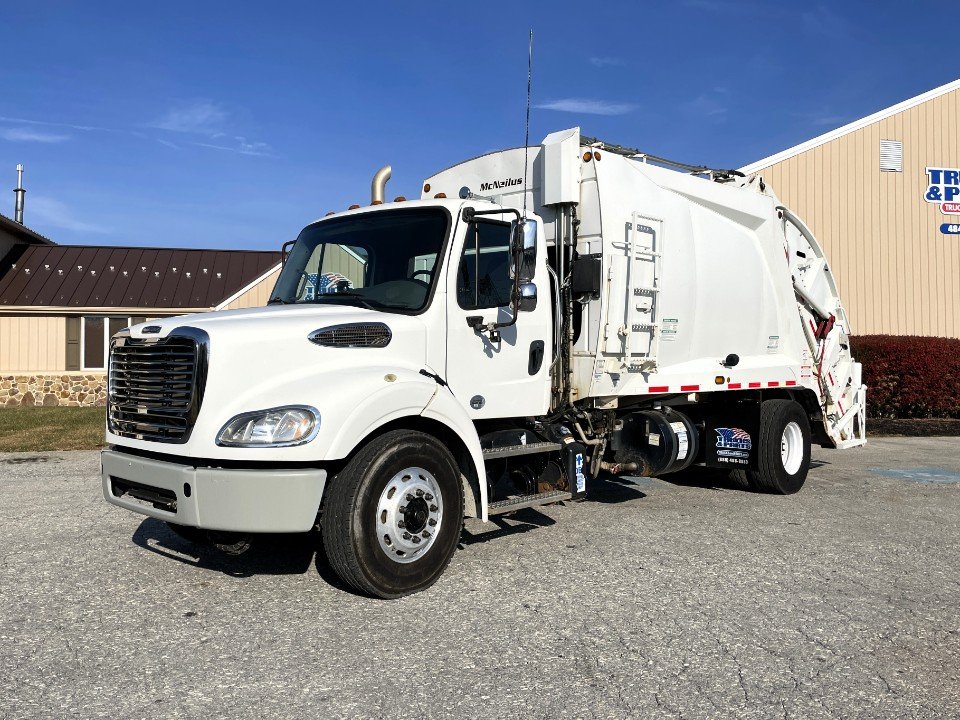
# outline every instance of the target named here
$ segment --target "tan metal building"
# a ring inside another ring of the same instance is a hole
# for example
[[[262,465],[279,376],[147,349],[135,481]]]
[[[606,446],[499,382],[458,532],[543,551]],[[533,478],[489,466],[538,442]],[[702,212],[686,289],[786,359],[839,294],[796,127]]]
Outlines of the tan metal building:
[[[960,337],[960,231],[960,80],[954,81],[740,169],[748,174],[760,173],[786,206],[802,217],[823,245],[839,285],[855,335],[884,334]]]

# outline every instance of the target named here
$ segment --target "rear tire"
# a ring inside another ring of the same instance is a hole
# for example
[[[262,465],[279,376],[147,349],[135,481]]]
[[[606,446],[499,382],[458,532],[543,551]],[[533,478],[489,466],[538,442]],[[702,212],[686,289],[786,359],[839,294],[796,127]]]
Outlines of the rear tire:
[[[776,399],[761,403],[758,456],[758,466],[756,470],[733,470],[734,479],[748,485],[753,491],[787,495],[798,492],[804,484],[810,465],[811,448],[809,419],[803,407],[792,400]]]
[[[451,454],[436,438],[418,431],[395,430],[376,438],[358,452],[328,486],[321,522],[324,547],[331,567],[344,582],[360,592],[383,598],[396,598],[426,589],[438,579],[450,561],[460,539],[463,522],[464,499],[459,470]]]

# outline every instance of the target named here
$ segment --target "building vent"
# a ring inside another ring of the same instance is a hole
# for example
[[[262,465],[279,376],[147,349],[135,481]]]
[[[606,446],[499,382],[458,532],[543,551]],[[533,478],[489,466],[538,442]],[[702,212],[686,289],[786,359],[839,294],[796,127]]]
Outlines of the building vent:
[[[903,159],[902,142],[894,140],[880,140],[880,170],[886,172],[902,172],[903,166]]]

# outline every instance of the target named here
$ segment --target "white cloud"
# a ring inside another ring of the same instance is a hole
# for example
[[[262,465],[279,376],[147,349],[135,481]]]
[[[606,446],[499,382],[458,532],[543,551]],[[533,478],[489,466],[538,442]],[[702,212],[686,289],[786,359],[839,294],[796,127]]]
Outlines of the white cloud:
[[[607,66],[619,66],[624,64],[621,59],[613,57],[590,57],[589,62],[596,67],[601,68]]]
[[[29,128],[15,127],[0,129],[0,138],[12,142],[27,142],[56,143],[63,142],[70,139],[69,135],[46,132],[36,130]]]
[[[696,98],[682,105],[682,109],[689,114],[716,119],[723,119],[726,115],[728,111],[727,106],[711,95],[705,93],[700,95]]]
[[[149,126],[166,131],[198,136],[198,140],[189,143],[195,146],[251,156],[274,156],[272,148],[267,143],[258,141],[249,141],[243,136],[229,134],[230,116],[221,106],[213,102],[205,100],[171,109],[165,114]],[[177,147],[168,140],[158,139],[163,144],[172,147]],[[202,142],[199,137],[205,138]]]
[[[625,103],[615,103],[601,100],[577,98],[565,98],[538,104],[534,107],[539,109],[593,115],[620,115],[628,113],[635,109],[636,105]]]
[[[268,144],[260,142],[248,143],[242,138],[236,138],[237,142],[236,146],[221,145],[199,142],[194,144],[200,147],[232,152],[239,154],[253,156],[276,157],[273,153],[271,148]]]
[[[832,126],[837,127],[849,121],[848,116],[835,113],[828,107],[824,107],[817,111],[804,113],[798,113],[795,115],[803,121],[815,126]]]
[[[221,107],[210,101],[200,101],[192,104],[173,108],[151,124],[152,127],[173,132],[192,133],[214,136],[220,133],[228,115]]]
[[[29,215],[31,226],[44,226],[83,233],[102,234],[109,234],[110,230],[98,225],[86,222],[76,217],[67,205],[61,201],[43,196],[28,197],[25,210]]]
[[[108,128],[70,123],[38,120],[14,117],[0,116],[0,121],[10,123],[26,124],[65,128],[83,131],[100,131],[115,132]]]

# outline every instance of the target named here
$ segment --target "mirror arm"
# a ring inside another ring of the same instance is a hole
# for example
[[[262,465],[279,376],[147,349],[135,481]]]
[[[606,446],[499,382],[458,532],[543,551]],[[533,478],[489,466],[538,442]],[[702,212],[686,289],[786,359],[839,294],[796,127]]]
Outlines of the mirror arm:
[[[500,342],[500,329],[515,325],[520,312],[521,263],[524,251],[521,243],[513,236],[510,249],[512,266],[515,268],[509,308],[511,315],[510,321],[489,323],[484,325],[479,317],[473,316],[467,319],[468,324],[477,332],[488,332],[491,342]],[[518,228],[522,227],[524,219],[520,212],[513,208],[503,208],[484,210],[477,210],[471,206],[467,206],[460,212],[465,222],[472,222],[477,216],[512,214],[516,216]]]
[[[289,253],[288,248],[293,246],[296,242],[296,240],[291,240],[284,243],[281,247],[281,266],[285,265]]]
[[[481,210],[477,210],[471,206],[463,207],[462,216],[466,222],[472,221],[475,217],[482,216],[493,215],[512,214],[516,216],[518,222],[522,220],[521,212],[513,208],[508,208]]]

